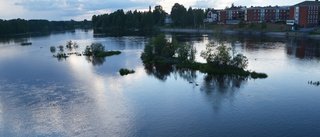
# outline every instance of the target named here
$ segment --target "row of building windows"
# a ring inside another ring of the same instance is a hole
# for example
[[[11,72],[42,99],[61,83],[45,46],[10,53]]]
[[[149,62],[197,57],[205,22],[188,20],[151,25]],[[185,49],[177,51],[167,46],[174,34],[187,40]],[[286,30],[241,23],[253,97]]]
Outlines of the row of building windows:
[[[317,23],[317,20],[307,20],[307,23],[310,23],[308,24],[313,23]]]
[[[318,11],[308,11],[308,14],[318,14]]]
[[[308,15],[308,19],[317,19],[319,17],[317,16]]]
[[[264,12],[269,12],[267,11],[272,12],[276,12],[276,10],[264,10],[266,11]],[[286,12],[288,10],[277,10],[277,12]],[[261,11],[259,10],[254,10],[254,12],[259,12]],[[265,11],[263,10],[261,10],[263,12]]]
[[[271,16],[276,14],[260,14],[263,16],[266,15],[264,16],[269,16],[267,15]],[[277,16],[281,15],[279,16],[287,15],[285,14],[277,14],[275,15]],[[259,16],[261,15],[259,14],[254,14],[254,16]]]
[[[276,17],[267,17],[264,19],[269,20],[276,19],[274,18]],[[288,19],[285,17],[278,17],[280,18],[276,18],[277,19]],[[258,19],[259,21],[260,17],[255,18],[257,17],[253,17],[253,20]],[[261,17],[261,19],[262,19],[262,18]]]
[[[308,10],[318,10],[319,7],[317,6],[308,6]]]

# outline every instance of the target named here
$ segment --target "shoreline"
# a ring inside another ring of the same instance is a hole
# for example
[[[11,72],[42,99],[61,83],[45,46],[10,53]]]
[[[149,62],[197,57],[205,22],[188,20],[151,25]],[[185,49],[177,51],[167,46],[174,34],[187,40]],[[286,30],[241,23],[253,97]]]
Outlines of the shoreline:
[[[283,32],[268,32],[250,31],[241,31],[225,30],[221,30],[223,31],[219,31],[219,33],[226,34],[237,34],[254,35],[261,35],[275,37],[303,37],[307,38],[320,39],[320,35],[309,35],[308,33],[304,32],[295,31]],[[165,32],[169,32],[186,33],[212,33],[212,34],[216,32],[213,30],[194,29],[163,29],[163,28],[158,31]]]

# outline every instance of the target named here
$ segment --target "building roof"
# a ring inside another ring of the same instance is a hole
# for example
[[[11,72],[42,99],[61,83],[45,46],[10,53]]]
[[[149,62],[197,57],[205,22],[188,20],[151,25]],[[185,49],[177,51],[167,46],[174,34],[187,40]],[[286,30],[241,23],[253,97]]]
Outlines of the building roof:
[[[320,6],[320,1],[306,1],[299,3],[293,6],[316,6],[316,5]]]
[[[246,9],[289,9],[289,7],[287,6],[278,6],[270,7],[272,6],[269,6],[265,7],[251,7]]]

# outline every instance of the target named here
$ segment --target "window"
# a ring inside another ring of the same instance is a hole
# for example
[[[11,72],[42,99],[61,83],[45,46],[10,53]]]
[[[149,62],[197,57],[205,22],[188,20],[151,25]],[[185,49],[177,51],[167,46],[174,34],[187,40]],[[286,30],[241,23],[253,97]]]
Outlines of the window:
[[[253,11],[256,12],[256,10]]]

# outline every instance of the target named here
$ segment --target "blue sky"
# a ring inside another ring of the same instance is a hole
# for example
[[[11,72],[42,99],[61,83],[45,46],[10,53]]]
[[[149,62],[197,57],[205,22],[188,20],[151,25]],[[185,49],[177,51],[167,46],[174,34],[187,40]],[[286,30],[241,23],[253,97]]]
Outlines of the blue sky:
[[[270,5],[275,6],[275,5],[284,6],[293,5],[297,3],[302,2],[302,0],[0,0],[0,19],[11,19],[15,18],[32,19],[64,20],[68,20],[72,19],[77,20],[91,19],[92,15],[97,15],[106,13],[110,13],[119,9],[124,9],[125,11],[132,10],[147,10],[149,6],[153,7],[157,5],[162,5],[166,12],[170,12],[172,6],[176,3],[183,4],[186,8],[190,7],[201,8],[212,8],[221,9],[231,5],[233,3],[237,6],[241,5],[244,6],[266,6]]]

